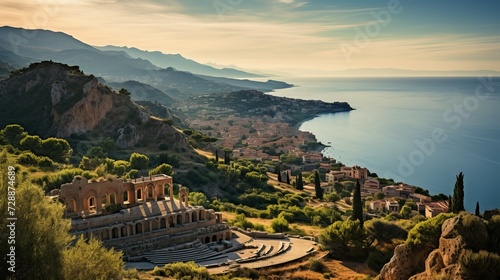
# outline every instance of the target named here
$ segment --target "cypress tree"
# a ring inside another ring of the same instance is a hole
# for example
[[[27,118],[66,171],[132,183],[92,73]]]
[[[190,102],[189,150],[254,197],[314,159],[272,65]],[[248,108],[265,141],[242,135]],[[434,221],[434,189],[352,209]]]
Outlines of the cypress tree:
[[[218,150],[217,148],[215,151],[215,160],[217,164],[219,161]]]
[[[225,150],[224,153],[224,164],[229,165],[230,163],[230,155],[231,151],[229,150]]]
[[[321,184],[319,172],[316,169],[315,174],[315,187],[316,197],[319,199],[323,199],[323,189],[321,188]]]
[[[300,172],[298,176],[296,187],[297,190],[303,190],[303,182],[302,173]]]
[[[290,184],[290,178],[291,174],[289,170],[287,170],[286,173],[286,178],[287,184]]]
[[[454,213],[458,213],[465,210],[464,207],[464,189],[463,180],[464,176],[462,171],[456,177],[456,181],[454,189],[454,191],[452,199],[452,212]]]
[[[358,178],[354,191],[353,196],[353,207],[352,220],[359,220],[361,224],[362,226],[363,224],[363,210],[361,196],[361,191],[360,182]]]
[[[479,202],[476,202],[475,215],[479,217],[480,215],[480,209]]]

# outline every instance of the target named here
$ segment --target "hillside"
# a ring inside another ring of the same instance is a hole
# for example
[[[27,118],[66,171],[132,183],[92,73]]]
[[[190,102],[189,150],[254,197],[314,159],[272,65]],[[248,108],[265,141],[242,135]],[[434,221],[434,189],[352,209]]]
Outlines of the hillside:
[[[156,146],[163,141],[168,142],[172,148],[188,149],[184,137],[169,125],[155,118],[150,118],[149,114],[137,104],[133,103],[128,95],[116,93],[107,86],[99,83],[95,77],[83,74],[78,67],[45,61],[40,63],[35,63],[26,68],[13,72],[10,77],[2,81],[3,90],[0,95],[0,126],[15,123],[20,124],[31,134],[35,134],[44,137],[53,136],[66,138],[84,134],[86,139],[98,138],[100,139],[111,138],[119,147],[126,148],[137,146]]]
[[[137,101],[146,101],[157,102],[163,105],[168,106],[175,102],[174,98],[171,95],[179,94],[176,90],[171,90],[167,92],[164,92],[147,84],[142,83],[137,81],[127,81],[125,82],[120,82],[108,83],[108,85],[117,90],[119,90],[122,88],[126,88],[131,94],[132,100]]]

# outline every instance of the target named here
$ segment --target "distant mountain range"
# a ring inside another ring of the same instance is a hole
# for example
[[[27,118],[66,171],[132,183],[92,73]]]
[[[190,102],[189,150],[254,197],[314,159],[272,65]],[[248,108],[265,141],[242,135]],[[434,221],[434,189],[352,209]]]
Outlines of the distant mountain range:
[[[159,51],[147,51],[134,48],[124,47],[120,47],[108,45],[103,47],[95,47],[98,49],[104,51],[111,51],[124,52],[133,58],[139,58],[147,60],[159,67],[164,68],[172,67],[178,70],[191,72],[197,74],[222,77],[246,78],[264,77],[261,75],[255,74],[232,68],[225,68],[219,69],[208,65],[202,64],[190,59],[188,59],[179,54],[165,54]]]
[[[218,69],[185,58],[180,55],[172,55],[155,52],[143,51],[135,48],[106,46],[108,47],[97,48],[80,41],[65,33],[46,30],[30,30],[5,26],[0,28],[0,77],[5,75],[14,68],[21,68],[26,67],[31,63],[43,61],[53,61],[71,65],[77,65],[84,72],[101,78],[111,85],[121,87],[132,84],[135,90],[130,90],[133,98],[144,97],[146,101],[159,102],[165,105],[171,104],[171,99],[182,99],[189,96],[202,94],[228,92],[250,89],[255,89],[266,91],[293,86],[288,84],[276,81],[260,82],[235,79],[231,77],[262,77],[258,75],[230,68]],[[141,83],[141,91],[149,94],[135,94]],[[158,96],[159,92],[164,93],[165,97]],[[219,77],[213,77],[207,74],[217,75]]]

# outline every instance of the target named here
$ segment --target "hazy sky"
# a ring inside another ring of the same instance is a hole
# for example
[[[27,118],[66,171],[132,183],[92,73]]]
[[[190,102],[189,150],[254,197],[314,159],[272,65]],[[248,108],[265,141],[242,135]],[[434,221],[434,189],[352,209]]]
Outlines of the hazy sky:
[[[276,70],[299,73],[303,70],[337,70],[355,68],[395,68],[425,70],[500,70],[500,1],[445,1],[417,0],[395,1],[273,0],[134,0],[127,1],[111,0],[46,0],[32,1],[2,0],[0,7],[0,24],[26,28],[39,28],[65,32],[89,44],[100,46],[105,45],[132,46],[149,50],[159,50],[166,53],[177,53],[203,63],[213,62],[222,65],[236,65],[247,69]]]

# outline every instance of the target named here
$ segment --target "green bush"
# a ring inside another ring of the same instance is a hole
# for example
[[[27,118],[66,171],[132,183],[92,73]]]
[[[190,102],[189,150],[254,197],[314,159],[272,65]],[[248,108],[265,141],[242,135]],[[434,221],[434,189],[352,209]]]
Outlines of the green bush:
[[[342,259],[364,259],[366,256],[366,250],[367,246],[365,238],[365,232],[359,220],[351,220],[349,219],[344,221],[336,221],[325,229],[320,234],[320,243],[337,258]]]
[[[316,272],[322,273],[326,268],[326,267],[322,260],[316,259],[311,259],[309,262],[309,269]]]
[[[164,163],[149,171],[149,175],[163,174],[168,175],[173,175],[173,173],[174,173],[171,165]]]
[[[389,262],[393,255],[393,251],[391,250],[383,250],[373,249],[369,254],[366,263],[369,268],[375,271],[380,271],[385,264]]]
[[[489,245],[490,251],[495,252],[500,255],[500,215],[495,215],[488,221],[487,226],[488,234],[489,232],[490,241]]]
[[[210,279],[210,276],[206,268],[198,266],[194,261],[183,263],[185,262],[178,262],[165,265],[163,268],[167,277],[172,277],[176,279]]]
[[[277,233],[280,232],[285,232],[289,231],[289,226],[288,221],[284,218],[276,218],[272,220],[271,225],[272,230]]]
[[[475,279],[493,279],[498,278],[500,274],[500,256],[497,254],[489,252],[482,250],[478,252],[480,253],[475,253],[470,250],[466,250],[460,257],[460,262],[465,271]]]
[[[380,243],[385,242],[387,243],[392,241],[392,239],[405,239],[409,233],[405,229],[393,222],[386,221],[382,219],[376,219],[369,220],[364,223],[364,227],[367,234],[372,240],[376,240]]]
[[[47,157],[40,157],[38,161],[39,168],[40,167],[44,169],[49,169],[53,167],[54,166],[54,162],[49,158]]]
[[[460,215],[460,221],[464,228],[462,234],[463,237],[466,244],[466,248],[470,249],[476,252],[480,250],[488,249],[489,238],[487,229],[485,223],[478,217],[474,215],[468,214]]]
[[[34,166],[38,165],[39,158],[37,156],[30,152],[25,152],[20,155],[18,159],[18,163],[27,166]]]
[[[416,248],[422,248],[430,244],[436,248],[439,244],[439,238],[441,234],[441,228],[444,221],[456,215],[455,214],[449,213],[442,213],[434,217],[419,223],[412,229],[409,231],[406,243]]]

